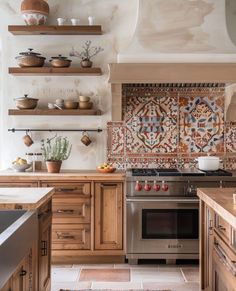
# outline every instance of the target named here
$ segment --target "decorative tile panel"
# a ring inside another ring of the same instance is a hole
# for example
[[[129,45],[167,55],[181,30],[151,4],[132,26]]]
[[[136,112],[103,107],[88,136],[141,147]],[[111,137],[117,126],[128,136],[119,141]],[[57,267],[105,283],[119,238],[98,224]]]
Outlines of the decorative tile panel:
[[[111,122],[107,124],[108,128],[108,132],[107,145],[108,157],[120,156],[124,156],[124,148],[125,134],[125,130],[124,123],[122,122]]]
[[[230,153],[236,153],[236,123],[228,123],[226,126],[226,152]]]
[[[224,152],[224,94],[221,89],[216,89],[198,89],[194,92],[188,91],[184,92],[180,92],[179,96],[180,116],[180,135],[179,152],[188,153],[196,152],[194,153],[209,152]]]
[[[180,167],[181,168],[193,168],[195,165],[195,157],[205,155],[209,152],[214,152],[221,156],[225,154],[225,150],[232,153],[236,153],[236,125],[227,127],[225,136],[224,113],[224,84],[205,84],[125,84],[123,87],[123,122],[108,123],[108,160],[114,163],[117,167],[121,169],[137,167],[162,168]],[[232,157],[226,166],[234,167]]]
[[[158,88],[154,91],[153,89],[146,88],[146,93],[143,95],[139,93],[139,96],[127,96],[125,102],[124,118],[126,125],[126,138],[125,147],[127,156],[147,155],[168,154],[175,154],[177,151],[177,143],[178,135],[177,126],[178,108],[177,95],[168,89],[163,90]],[[141,92],[144,90],[141,87]]]

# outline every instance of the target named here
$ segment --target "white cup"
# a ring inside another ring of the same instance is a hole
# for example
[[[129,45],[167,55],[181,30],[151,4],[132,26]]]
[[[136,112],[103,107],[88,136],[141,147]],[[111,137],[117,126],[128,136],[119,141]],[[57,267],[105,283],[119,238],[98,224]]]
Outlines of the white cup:
[[[94,25],[95,17],[91,16],[88,17],[89,25]]]
[[[75,18],[73,18],[72,17],[71,22],[73,26],[79,25],[80,20]]]
[[[48,108],[51,109],[55,109],[55,105],[52,103],[48,103]]]
[[[57,18],[58,25],[61,26],[65,24],[66,20],[65,18]]]

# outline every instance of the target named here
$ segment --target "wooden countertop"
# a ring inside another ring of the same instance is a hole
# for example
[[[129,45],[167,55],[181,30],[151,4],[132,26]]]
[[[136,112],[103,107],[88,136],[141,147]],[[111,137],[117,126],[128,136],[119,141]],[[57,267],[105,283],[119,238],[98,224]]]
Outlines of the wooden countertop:
[[[224,219],[232,226],[236,229],[236,206],[233,202],[233,194],[236,190],[235,188],[200,188],[202,189],[198,189],[198,194],[197,192],[198,197],[202,200],[209,206]]]
[[[51,198],[54,193],[54,188],[0,188],[0,208],[1,210],[8,209],[16,209],[35,210],[45,203],[47,200]]]
[[[4,171],[0,171],[0,182],[4,180],[9,180],[13,182],[16,177],[17,181],[24,180],[33,180],[35,181],[40,180],[38,181],[45,180],[53,180],[57,179],[64,180],[124,180],[126,176],[124,171],[117,171],[114,173],[107,174],[99,173],[98,171],[94,170],[66,170],[62,171],[59,173],[48,173],[47,171],[33,172],[16,172],[12,170],[2,170]]]

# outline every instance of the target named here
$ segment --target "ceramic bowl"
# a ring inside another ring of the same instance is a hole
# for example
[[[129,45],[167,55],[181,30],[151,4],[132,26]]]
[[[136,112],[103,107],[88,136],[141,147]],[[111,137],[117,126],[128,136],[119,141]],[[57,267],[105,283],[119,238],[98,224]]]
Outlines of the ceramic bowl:
[[[78,107],[78,102],[77,101],[69,100],[65,100],[64,103],[64,108],[67,109],[77,109]]]
[[[12,167],[16,172],[25,172],[25,170],[30,168],[31,166],[31,164],[23,164],[21,165],[17,164],[13,164]]]
[[[79,96],[79,101],[82,102],[89,102],[90,101],[90,97],[86,96],[81,96],[83,95]]]
[[[93,103],[91,102],[81,102],[80,100],[79,104],[79,108],[82,109],[91,109],[93,107]]]

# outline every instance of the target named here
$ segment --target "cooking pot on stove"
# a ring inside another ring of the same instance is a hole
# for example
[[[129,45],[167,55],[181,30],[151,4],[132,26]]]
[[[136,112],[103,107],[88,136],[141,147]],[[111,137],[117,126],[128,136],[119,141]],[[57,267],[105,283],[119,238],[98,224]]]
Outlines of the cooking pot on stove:
[[[219,157],[213,156],[205,156],[203,157],[199,157],[195,160],[198,162],[198,169],[204,171],[215,171],[219,170],[221,161]]]

